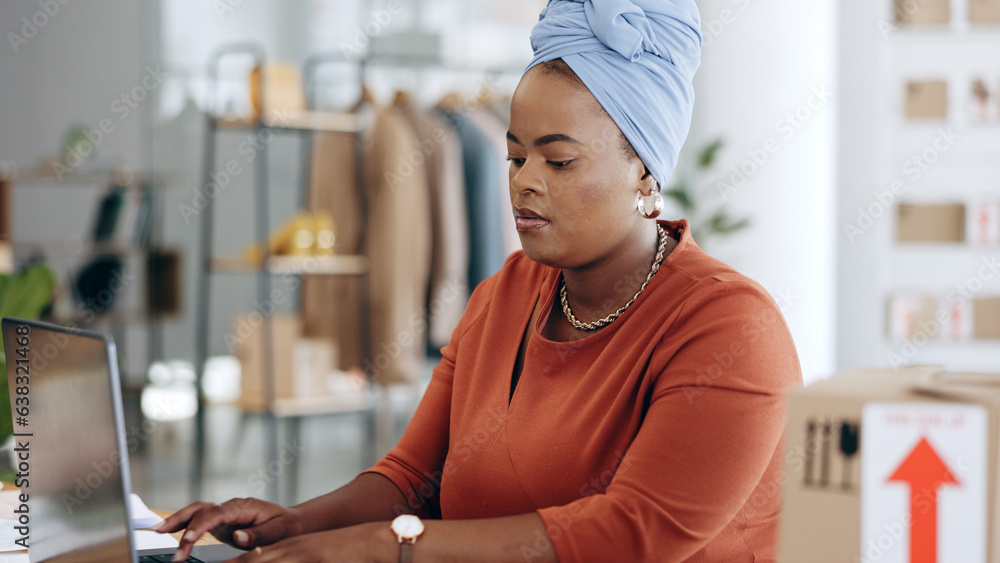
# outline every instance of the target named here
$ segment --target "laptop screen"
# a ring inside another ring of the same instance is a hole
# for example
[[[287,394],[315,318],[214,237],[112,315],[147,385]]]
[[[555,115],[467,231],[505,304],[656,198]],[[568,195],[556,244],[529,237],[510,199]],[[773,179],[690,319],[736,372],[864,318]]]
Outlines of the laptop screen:
[[[27,534],[31,561],[132,561],[125,491],[128,474],[127,458],[123,459],[124,441],[117,429],[123,427],[114,343],[95,333],[72,330],[8,318],[3,320],[2,328],[16,444],[19,461],[17,484],[28,497],[26,518],[19,514],[19,535]]]

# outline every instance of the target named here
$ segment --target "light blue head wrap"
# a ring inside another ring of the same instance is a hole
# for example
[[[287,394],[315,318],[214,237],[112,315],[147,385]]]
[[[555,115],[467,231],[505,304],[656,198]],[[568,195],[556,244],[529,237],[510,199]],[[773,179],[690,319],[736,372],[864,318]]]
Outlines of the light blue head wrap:
[[[701,38],[699,13],[693,0],[549,0],[531,34],[534,57],[528,68],[560,57],[575,72],[617,125],[662,188],[675,166],[678,154],[690,127],[694,96],[692,80],[700,61]]]

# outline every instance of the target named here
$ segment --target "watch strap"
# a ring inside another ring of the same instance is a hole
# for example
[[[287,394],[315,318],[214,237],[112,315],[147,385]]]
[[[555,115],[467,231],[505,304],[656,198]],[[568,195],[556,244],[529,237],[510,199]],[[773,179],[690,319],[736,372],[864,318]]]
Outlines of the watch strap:
[[[399,563],[411,563],[412,559],[412,554],[413,544],[406,541],[400,542]]]

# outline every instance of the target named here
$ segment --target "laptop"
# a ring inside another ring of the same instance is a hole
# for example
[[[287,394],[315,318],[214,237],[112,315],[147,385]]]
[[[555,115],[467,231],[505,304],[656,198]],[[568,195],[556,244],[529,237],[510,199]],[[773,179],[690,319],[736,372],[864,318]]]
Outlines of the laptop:
[[[86,563],[123,562],[139,563],[170,562],[174,549],[143,550],[137,553],[127,501],[131,493],[129,464],[115,344],[111,338],[95,332],[65,328],[46,323],[3,318],[2,331],[18,461],[18,478],[23,505],[16,510],[18,542],[28,544],[30,562]],[[244,552],[227,545],[196,546],[191,560],[212,563],[236,557]]]

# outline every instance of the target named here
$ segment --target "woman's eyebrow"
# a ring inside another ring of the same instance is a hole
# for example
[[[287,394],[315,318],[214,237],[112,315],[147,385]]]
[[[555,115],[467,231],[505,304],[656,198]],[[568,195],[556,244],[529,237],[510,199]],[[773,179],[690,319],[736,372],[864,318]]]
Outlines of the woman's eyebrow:
[[[534,147],[538,147],[556,142],[567,142],[580,145],[583,145],[583,143],[567,135],[558,133],[541,136],[533,142]],[[507,139],[517,144],[522,144],[509,130],[506,134]]]

